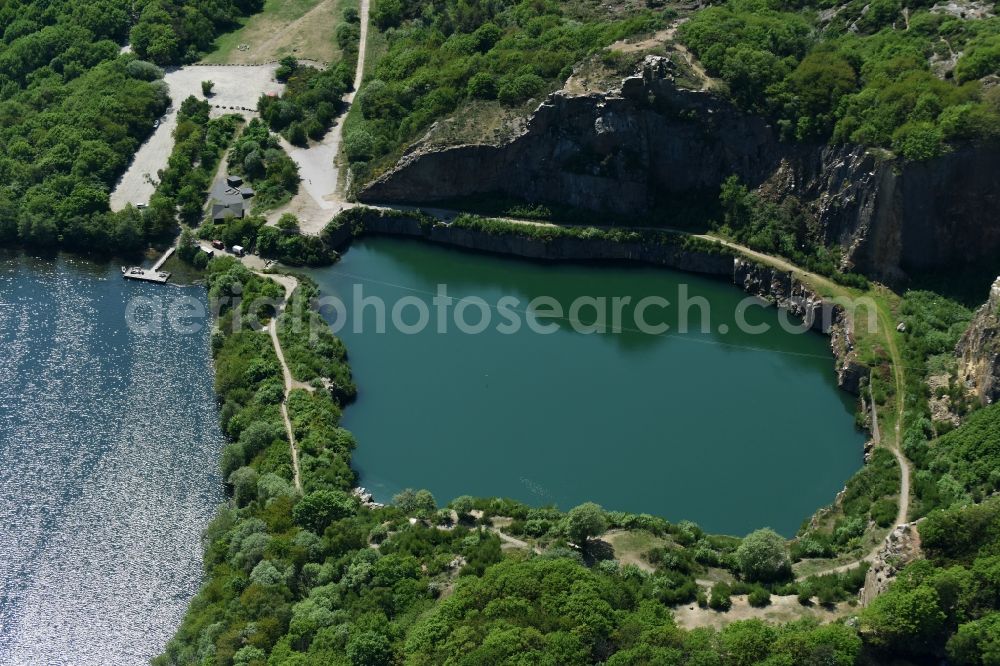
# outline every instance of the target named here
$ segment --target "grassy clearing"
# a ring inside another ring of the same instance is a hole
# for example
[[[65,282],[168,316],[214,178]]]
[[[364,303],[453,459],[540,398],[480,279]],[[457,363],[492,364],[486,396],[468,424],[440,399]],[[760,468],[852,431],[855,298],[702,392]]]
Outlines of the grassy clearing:
[[[644,558],[645,554],[654,549],[665,546],[668,542],[664,539],[644,530],[629,531],[617,530],[611,530],[599,538],[611,545],[614,550],[615,559],[624,564],[631,564],[647,571],[652,571],[656,568]]]
[[[203,62],[214,64],[242,64],[275,61],[287,56],[330,63],[340,57],[340,51],[335,40],[335,32],[344,8],[351,5],[357,6],[357,0],[267,0],[262,11],[243,20],[240,28],[217,38],[214,51],[204,57]],[[240,50],[240,45],[248,45],[248,49]]]

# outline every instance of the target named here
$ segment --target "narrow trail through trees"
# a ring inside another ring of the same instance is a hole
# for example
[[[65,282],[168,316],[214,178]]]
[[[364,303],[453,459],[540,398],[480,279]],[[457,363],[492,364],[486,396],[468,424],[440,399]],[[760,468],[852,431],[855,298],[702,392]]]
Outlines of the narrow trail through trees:
[[[311,387],[297,386],[288,366],[283,352],[277,330],[277,322],[298,284],[296,279],[288,275],[255,273],[266,279],[272,279],[284,289],[284,298],[280,309],[271,320],[268,325],[268,331],[278,360],[282,369],[284,388],[284,393],[280,408],[289,442],[294,484],[297,491],[301,494],[303,490],[299,462],[298,449],[287,407],[288,398],[293,388],[304,388],[309,391]]]

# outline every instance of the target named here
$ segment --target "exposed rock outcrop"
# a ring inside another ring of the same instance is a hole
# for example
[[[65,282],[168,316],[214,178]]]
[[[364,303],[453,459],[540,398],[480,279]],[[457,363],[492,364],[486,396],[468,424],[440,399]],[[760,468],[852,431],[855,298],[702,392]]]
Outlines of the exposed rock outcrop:
[[[974,392],[983,404],[990,404],[1000,398],[1000,277],[992,285],[987,302],[978,309],[969,327],[958,343],[956,353],[959,358],[958,371],[960,380],[964,382],[969,390]]]
[[[866,606],[875,598],[884,592],[903,567],[921,556],[920,540],[917,521],[896,526],[888,535],[883,545],[874,558],[866,575],[865,583],[859,595],[859,600],[862,606]]]
[[[987,257],[1000,250],[1000,222],[994,213],[1000,203],[1000,152],[994,148],[968,146],[927,162],[909,163],[856,146],[786,144],[762,118],[743,113],[711,92],[678,88],[669,58],[648,56],[639,75],[624,79],[620,87],[607,92],[576,95],[561,91],[550,95],[526,122],[521,133],[498,145],[481,144],[444,147],[415,143],[394,168],[361,190],[361,201],[423,203],[475,194],[498,193],[534,202],[553,203],[618,214],[648,214],[690,197],[716,197],[720,182],[732,174],[776,197],[794,194],[810,206],[828,241],[843,246],[846,264],[886,281],[903,277],[908,270],[942,267]]]
[[[860,393],[862,382],[868,378],[870,369],[858,361],[853,339],[852,325],[844,309],[840,305],[827,301],[787,273],[750,261],[738,258],[734,260],[733,282],[747,292],[788,311],[808,324],[812,329],[829,335],[835,360],[835,367],[839,387],[855,395]]]
[[[648,57],[639,76],[626,78],[619,89],[603,93],[576,95],[560,91],[549,96],[530,117],[522,132],[501,145],[460,145],[442,149],[418,143],[407,152],[394,169],[362,189],[361,201],[421,203],[473,194],[501,193],[533,201],[557,202],[581,208],[625,214],[642,213],[651,209],[659,199],[677,194],[716,189],[721,180],[735,172],[747,181],[759,183],[777,167],[783,151],[766,123],[705,92],[685,90],[674,86],[671,62],[664,57]]]
[[[494,233],[452,225],[423,223],[415,216],[387,214],[372,208],[362,212],[357,209],[357,227],[344,226],[328,233],[326,240],[333,247],[341,247],[353,236],[364,233],[418,237],[433,242],[477,251],[550,261],[619,261],[649,264],[695,273],[728,277],[732,274],[733,254],[720,245],[715,251],[685,248],[682,243],[652,242],[648,239],[637,239],[633,241],[610,240],[603,238],[565,237],[542,238],[531,234],[505,233]]]

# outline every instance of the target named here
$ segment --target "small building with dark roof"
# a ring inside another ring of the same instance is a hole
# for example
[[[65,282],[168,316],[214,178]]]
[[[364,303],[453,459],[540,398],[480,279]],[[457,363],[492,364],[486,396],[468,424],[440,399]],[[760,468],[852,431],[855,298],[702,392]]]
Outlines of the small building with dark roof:
[[[244,218],[247,206],[246,200],[252,197],[255,193],[252,187],[242,185],[243,181],[241,177],[228,174],[225,178],[221,179],[214,184],[210,193],[212,220],[216,222],[224,221],[228,217]]]

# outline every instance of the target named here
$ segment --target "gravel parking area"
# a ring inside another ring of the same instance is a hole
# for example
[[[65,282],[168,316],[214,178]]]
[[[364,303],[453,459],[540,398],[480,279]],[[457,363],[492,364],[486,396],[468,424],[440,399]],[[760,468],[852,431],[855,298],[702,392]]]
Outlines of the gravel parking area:
[[[192,95],[202,100],[201,81],[208,80],[215,82],[213,94],[208,100],[213,106],[212,115],[222,115],[226,113],[240,113],[247,118],[255,116],[258,98],[263,94],[281,94],[285,86],[273,79],[277,64],[247,66],[227,66],[223,65],[189,66],[168,71],[164,78],[170,89],[172,105],[153,134],[140,148],[110,197],[112,211],[122,210],[128,203],[146,204],[153,193],[158,171],[166,167],[173,145],[173,132],[177,122],[176,112],[183,100]]]

